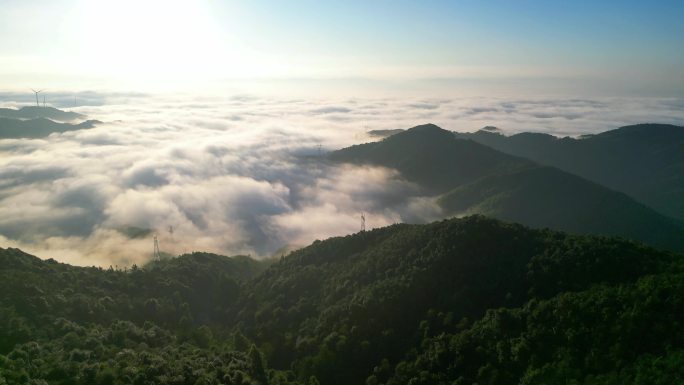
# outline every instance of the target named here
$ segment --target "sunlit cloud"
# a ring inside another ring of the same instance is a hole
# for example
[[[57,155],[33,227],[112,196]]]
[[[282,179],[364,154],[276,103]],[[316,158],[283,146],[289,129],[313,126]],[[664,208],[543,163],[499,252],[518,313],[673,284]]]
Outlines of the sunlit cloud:
[[[78,94],[84,101],[68,108],[104,122],[93,129],[66,132],[41,139],[0,139],[0,247],[18,247],[39,255],[78,264],[115,265],[142,264],[152,256],[152,234],[157,232],[163,251],[174,254],[198,250],[227,254],[247,254],[263,257],[308,244],[315,240],[359,231],[361,212],[366,214],[368,229],[400,222],[421,223],[443,216],[432,196],[423,196],[419,187],[404,181],[396,171],[382,168],[330,164],[323,159],[326,152],[357,143],[375,140],[365,133],[370,130],[405,128],[431,122],[450,130],[471,131],[487,126],[497,126],[505,133],[540,131],[566,135],[593,133],[639,122],[684,123],[681,99],[622,99],[388,98],[342,98],[300,99],[241,95],[225,97],[86,92]],[[18,106],[32,103],[24,94],[2,93],[0,103],[5,106]],[[150,232],[132,239],[124,230],[132,227]],[[68,104],[70,94],[55,92],[55,103]]]

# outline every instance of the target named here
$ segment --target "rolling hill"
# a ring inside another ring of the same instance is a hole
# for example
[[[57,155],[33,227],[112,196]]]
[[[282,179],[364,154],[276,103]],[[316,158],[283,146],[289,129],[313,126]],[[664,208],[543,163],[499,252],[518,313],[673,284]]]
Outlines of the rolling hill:
[[[546,230],[535,230],[478,216],[419,225],[398,225],[312,243],[263,269],[246,259],[194,254],[126,271],[74,267],[32,257],[13,248],[0,251],[0,380],[13,384],[42,380],[51,383],[101,384],[142,383],[271,384],[488,384],[580,382],[585,383],[675,383],[683,378],[684,333],[680,327],[684,310],[683,257],[620,239],[577,236]]]

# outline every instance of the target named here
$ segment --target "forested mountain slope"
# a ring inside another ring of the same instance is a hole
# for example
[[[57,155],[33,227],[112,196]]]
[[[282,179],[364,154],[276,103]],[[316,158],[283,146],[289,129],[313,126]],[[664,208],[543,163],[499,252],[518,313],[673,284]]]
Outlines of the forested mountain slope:
[[[333,152],[329,156],[332,161],[359,164],[380,165],[398,170],[404,178],[423,187],[425,194],[440,196],[437,201],[444,210],[444,216],[482,214],[539,228],[546,227],[581,234],[615,235],[646,242],[658,247],[684,252],[684,226],[680,221],[667,217],[621,193],[552,167],[542,167],[529,160],[505,154],[471,140],[457,138],[452,133],[429,123],[398,133],[381,141],[354,146]]]
[[[15,249],[0,249],[0,384],[44,383],[61,384],[240,384],[252,381],[266,382],[269,375],[273,384],[291,384],[282,373],[266,372],[260,352],[242,337],[235,339],[224,322],[240,294],[240,282],[249,279],[265,269],[268,264],[245,257],[230,258],[206,253],[195,253],[166,261],[154,262],[144,268],[134,267],[126,270],[74,267],[50,260],[44,261]]]
[[[398,225],[312,243],[266,267],[262,262],[197,253],[125,271],[75,267],[33,257],[15,249],[0,250],[0,383],[17,384],[39,379],[51,384],[379,384],[438,384],[466,383],[493,384],[577,382],[590,383],[637,383],[645,377],[654,384],[682,378],[677,370],[684,364],[682,256],[616,238],[574,236],[548,230],[535,230],[478,216],[419,225]]]
[[[576,139],[568,137],[560,138],[551,135],[538,133],[523,133],[510,136],[505,136],[499,133],[483,130],[473,133],[456,133],[457,138],[469,139],[506,153],[527,158],[542,164],[556,167],[625,193],[666,215],[682,220],[684,216],[684,148],[684,127],[664,124],[638,124]]]
[[[389,379],[397,362],[415,357],[419,349],[433,336],[465,329],[491,309],[522,307],[530,301],[542,301],[567,292],[584,292],[596,286],[618,287],[631,284],[641,277],[667,271],[678,257],[618,239],[569,236],[558,232],[532,230],[479,217],[421,225],[399,225],[317,243],[294,253],[273,266],[246,286],[246,297],[241,300],[238,324],[247,336],[259,342],[272,365],[284,368],[292,366],[302,379],[315,374],[325,384],[345,384],[362,383],[377,370],[377,380]],[[656,345],[663,349],[668,342],[661,338]],[[496,349],[496,341],[491,342],[486,348]],[[610,347],[618,341],[603,340]],[[632,303],[626,300],[621,306],[632,307]],[[677,322],[662,325],[671,329]],[[410,376],[421,377],[417,371]]]

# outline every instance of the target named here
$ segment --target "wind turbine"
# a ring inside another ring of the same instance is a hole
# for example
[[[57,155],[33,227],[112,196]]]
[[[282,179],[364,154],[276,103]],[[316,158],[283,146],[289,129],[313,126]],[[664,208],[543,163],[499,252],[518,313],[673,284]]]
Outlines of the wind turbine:
[[[35,89],[31,88],[31,89],[35,94],[36,100],[36,104],[39,108],[40,107],[38,95],[39,93],[45,91],[43,90],[45,89],[36,91]]]

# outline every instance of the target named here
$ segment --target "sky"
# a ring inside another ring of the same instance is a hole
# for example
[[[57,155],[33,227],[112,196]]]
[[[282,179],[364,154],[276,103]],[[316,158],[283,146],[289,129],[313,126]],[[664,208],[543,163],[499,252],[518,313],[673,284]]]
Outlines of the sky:
[[[0,82],[7,88],[42,87],[92,89],[204,89],[208,88],[246,90],[259,86],[269,90],[325,89],[330,92],[357,92],[361,89],[438,93],[457,89],[470,94],[534,93],[563,94],[589,93],[607,96],[681,96],[684,92],[684,50],[680,48],[684,35],[684,3],[680,1],[501,1],[388,1],[287,1],[264,0],[244,1],[194,0],[2,0],[0,19]]]

